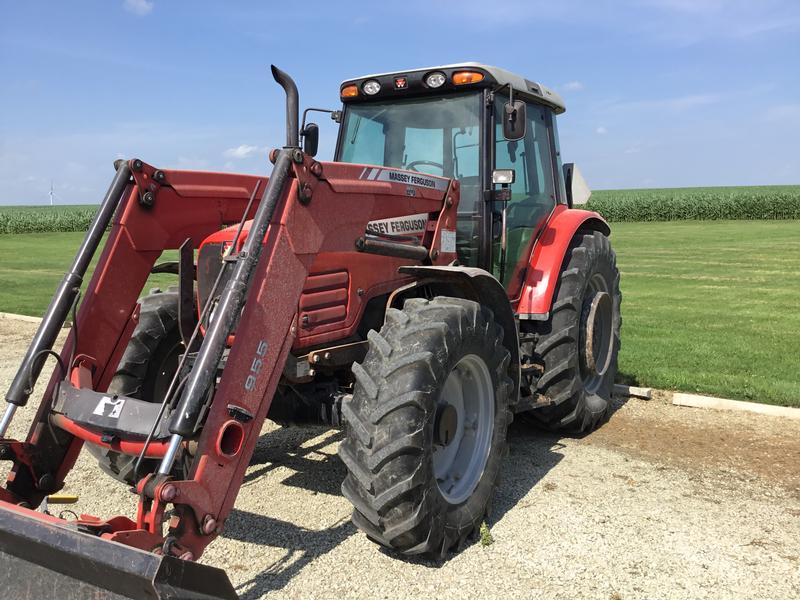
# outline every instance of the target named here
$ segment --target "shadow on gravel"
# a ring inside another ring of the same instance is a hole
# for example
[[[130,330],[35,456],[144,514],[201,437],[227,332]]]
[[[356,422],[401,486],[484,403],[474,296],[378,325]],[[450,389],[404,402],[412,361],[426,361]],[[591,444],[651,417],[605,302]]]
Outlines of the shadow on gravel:
[[[264,465],[250,471],[245,477],[243,485],[247,485],[256,481],[270,471],[280,467],[287,467],[295,472],[285,480],[281,484],[293,486],[320,493],[340,495],[340,486],[345,476],[345,467],[335,454],[321,453],[322,448],[343,440],[343,432],[320,426],[284,427],[262,435],[258,442],[250,462],[251,466]],[[301,447],[305,442],[324,435],[322,440],[310,446]],[[310,455],[322,456],[323,460],[307,458]]]
[[[262,544],[269,539],[269,545],[286,548],[285,555],[253,578],[239,586],[244,600],[258,599],[266,593],[283,589],[308,563],[332,550],[357,531],[348,518],[331,528],[319,531],[305,529],[292,523],[245,511],[233,510],[224,537],[255,544]],[[343,439],[343,433],[320,427],[288,427],[261,436],[250,465],[262,465],[248,473],[244,485],[258,484],[256,480],[271,470],[284,465],[295,472],[281,483],[321,493],[340,495],[340,486],[345,476],[345,468],[336,454],[321,453],[321,449]],[[487,523],[491,527],[500,521],[508,511],[516,507],[550,470],[562,460],[560,435],[542,430],[530,424],[516,420],[508,433],[509,449]],[[396,555],[376,546],[375,551],[381,551],[398,560],[438,568],[448,561]],[[300,446],[327,433],[322,440],[310,446]],[[323,455],[322,460],[307,457],[312,454]]]
[[[290,522],[234,508],[225,531],[225,537],[253,544],[267,544],[285,549],[285,554],[256,576],[238,586],[237,591],[243,600],[252,600],[283,588],[309,563],[332,550],[357,531],[348,518],[337,522],[333,527],[323,530],[310,530]],[[254,466],[244,479],[244,485],[263,485],[257,480],[270,471],[283,466],[294,472],[280,484],[299,487],[316,493],[340,496],[340,487],[345,475],[345,467],[336,454],[321,449],[341,441],[344,433],[321,426],[283,427],[260,436],[250,464]],[[308,442],[321,437],[319,441],[308,446]]]
[[[286,551],[282,558],[251,579],[236,588],[242,600],[254,600],[272,592],[282,589],[307,565],[315,559],[331,551],[357,531],[348,518],[340,521],[335,526],[325,530],[309,530],[288,522],[249,512],[234,509],[231,513],[230,526],[226,528],[225,537],[241,541],[258,544],[268,540],[270,545],[284,547]]]

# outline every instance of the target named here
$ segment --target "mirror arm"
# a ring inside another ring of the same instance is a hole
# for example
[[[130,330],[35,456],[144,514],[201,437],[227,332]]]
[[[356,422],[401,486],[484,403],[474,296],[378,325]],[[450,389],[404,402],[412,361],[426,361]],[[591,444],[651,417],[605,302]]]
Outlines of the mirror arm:
[[[302,121],[300,131],[302,131],[305,127],[306,122],[307,114],[312,111],[330,114],[332,119],[338,123],[339,121],[335,118],[337,114],[340,114],[340,111],[328,109],[309,107],[303,111]]]

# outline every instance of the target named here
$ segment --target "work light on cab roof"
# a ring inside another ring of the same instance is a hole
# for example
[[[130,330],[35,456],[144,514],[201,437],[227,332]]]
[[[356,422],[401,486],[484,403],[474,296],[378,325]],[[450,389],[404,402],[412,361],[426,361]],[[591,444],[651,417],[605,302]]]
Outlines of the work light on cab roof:
[[[527,98],[547,105],[558,115],[565,111],[564,102],[558,93],[542,84],[500,68],[475,62],[463,63],[367,75],[346,80],[340,85],[340,98],[346,102],[373,101],[393,97],[407,97],[421,95],[427,95],[486,88],[497,90],[504,88],[523,98]]]

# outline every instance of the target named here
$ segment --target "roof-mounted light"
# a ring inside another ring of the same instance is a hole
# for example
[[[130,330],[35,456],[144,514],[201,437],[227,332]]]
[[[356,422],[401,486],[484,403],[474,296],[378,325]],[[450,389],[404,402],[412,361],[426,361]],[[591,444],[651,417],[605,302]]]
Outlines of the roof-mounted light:
[[[437,71],[429,73],[425,76],[424,80],[426,85],[430,88],[438,88],[442,86],[446,81],[446,77],[444,73]]]
[[[362,85],[362,89],[364,93],[371,96],[376,94],[380,91],[381,87],[380,83],[376,80],[373,79],[365,81]]]
[[[452,80],[455,85],[461,85],[477,83],[484,79],[484,74],[476,71],[455,71],[452,76]]]
[[[359,94],[357,85],[353,84],[345,86],[341,89],[340,94],[341,98],[348,98],[357,97]]]

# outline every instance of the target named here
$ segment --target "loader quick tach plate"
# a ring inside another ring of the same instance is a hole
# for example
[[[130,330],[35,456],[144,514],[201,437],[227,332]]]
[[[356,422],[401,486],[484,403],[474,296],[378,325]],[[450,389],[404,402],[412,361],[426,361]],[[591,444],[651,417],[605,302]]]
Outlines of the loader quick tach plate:
[[[160,556],[115,542],[105,540],[46,520],[32,511],[14,509],[0,506],[0,587],[4,597],[29,599],[56,598],[63,600],[91,598],[98,599],[138,598],[157,599],[236,599],[237,595],[225,572],[220,569],[167,556]]]
[[[160,404],[107,393],[96,392],[92,390],[76,388],[63,380],[59,385],[52,412],[62,414],[73,421],[82,425],[90,426],[105,432],[123,434],[126,438],[147,436],[160,411]],[[154,437],[158,439],[169,435],[168,431],[160,431],[167,419],[162,419]]]

